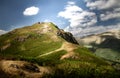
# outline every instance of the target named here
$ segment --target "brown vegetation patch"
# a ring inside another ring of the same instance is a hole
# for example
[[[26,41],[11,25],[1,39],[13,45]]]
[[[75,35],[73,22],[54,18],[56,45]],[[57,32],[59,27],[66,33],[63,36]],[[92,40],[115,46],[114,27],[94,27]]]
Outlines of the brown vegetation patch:
[[[0,61],[0,74],[4,72],[6,74],[12,76],[16,76],[24,78],[40,78],[46,74],[50,74],[51,73],[51,69],[48,67],[42,67],[35,64],[30,63],[22,61],[15,61],[7,60],[4,60]]]

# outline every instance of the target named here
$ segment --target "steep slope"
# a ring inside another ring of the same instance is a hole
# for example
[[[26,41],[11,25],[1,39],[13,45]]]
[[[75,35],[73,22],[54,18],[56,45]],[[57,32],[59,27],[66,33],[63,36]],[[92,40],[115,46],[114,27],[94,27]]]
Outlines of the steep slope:
[[[79,78],[81,77],[86,78],[90,78],[90,77],[94,78],[98,77],[97,78],[105,77],[110,78],[115,77],[119,77],[119,72],[116,72],[116,70],[106,62],[100,58],[98,58],[92,54],[89,50],[81,46],[79,46],[77,42],[71,33],[67,32],[64,31],[60,29],[55,25],[52,23],[46,23],[42,22],[42,23],[39,22],[35,24],[34,25],[16,29],[1,36],[0,37],[0,73],[2,78],[14,78],[18,77],[27,78],[74,78],[72,77]],[[15,73],[10,73],[13,72]]]
[[[81,45],[81,41],[82,43],[85,47],[86,47],[91,49],[96,55],[111,61],[115,62],[116,66],[117,65],[119,64],[119,67],[118,68],[120,69],[120,31],[118,30],[110,30],[110,31],[95,35],[92,35],[79,39],[78,40]]]
[[[37,57],[35,56],[48,52],[55,50],[61,47],[62,43],[66,40],[73,43],[77,43],[76,39],[75,41],[72,35],[69,36],[69,33],[66,32],[66,34],[63,30],[61,33],[61,30],[51,23],[42,23],[40,24],[35,24],[32,26],[26,27],[19,29],[14,30],[6,34],[1,36],[0,41],[1,42],[3,42],[0,45],[1,52],[5,52],[6,55],[13,54],[17,56],[20,55],[29,56],[29,57],[33,56]],[[60,36],[55,35],[59,32],[60,34]],[[67,35],[69,38],[67,40]],[[61,36],[63,37],[60,37]]]

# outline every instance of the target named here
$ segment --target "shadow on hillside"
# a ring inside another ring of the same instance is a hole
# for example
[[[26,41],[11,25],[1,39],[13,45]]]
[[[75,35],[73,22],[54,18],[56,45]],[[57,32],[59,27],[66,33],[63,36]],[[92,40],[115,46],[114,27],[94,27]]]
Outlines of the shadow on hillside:
[[[107,36],[101,36],[101,37],[106,39],[100,44],[91,43],[91,44],[93,47],[95,53],[95,49],[100,48],[106,48],[116,51],[120,52],[120,39],[116,38],[115,37],[106,35]],[[97,48],[94,48],[95,47]]]

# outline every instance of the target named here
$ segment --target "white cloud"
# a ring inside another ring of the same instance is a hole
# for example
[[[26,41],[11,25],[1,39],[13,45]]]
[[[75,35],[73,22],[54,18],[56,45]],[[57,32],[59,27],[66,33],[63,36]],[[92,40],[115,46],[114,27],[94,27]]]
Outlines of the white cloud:
[[[23,15],[28,16],[37,15],[39,12],[39,8],[34,6],[32,6],[27,8],[26,8],[23,13]]]
[[[46,19],[42,22],[52,22],[52,20]]]
[[[87,2],[86,6],[90,8],[90,11],[84,10],[80,7],[78,6],[73,2],[68,2],[68,3],[65,8],[64,11],[59,12],[58,15],[60,17],[62,17],[66,19],[70,22],[70,26],[68,26],[63,30],[70,32],[75,36],[85,36],[87,35],[100,33],[113,29],[120,29],[120,24],[118,21],[116,24],[112,25],[109,24],[104,26],[104,25],[95,26],[97,25],[95,24],[99,22],[98,20],[97,22],[97,17],[101,17],[99,18],[103,21],[100,22],[108,21],[109,19],[113,19],[120,18],[120,3],[119,5],[120,0],[94,0],[96,1],[90,0],[84,0]],[[93,9],[98,11],[100,15],[100,16],[95,14],[95,11],[94,13]]]
[[[6,33],[6,31],[2,30],[0,30],[0,35]]]
[[[70,29],[69,27],[69,30],[67,28],[67,31],[69,31],[72,33],[73,33],[74,36],[77,36],[82,37],[88,35],[94,34],[98,34],[104,32],[115,29],[118,29],[119,31],[120,27],[120,23],[119,23],[115,25],[103,26],[97,26],[89,27],[81,29],[79,28],[80,29],[75,28],[77,29]]]
[[[115,9],[116,12],[120,12],[120,7],[118,8]]]
[[[94,1],[90,0],[86,0],[87,4],[86,6],[93,10],[94,9],[99,10],[104,12],[101,14],[100,13],[100,17],[102,21],[106,21],[110,19],[113,19],[120,18],[120,0],[98,0]]]
[[[74,4],[76,3],[72,2],[68,2],[67,6],[66,6],[64,11],[59,12],[58,15],[60,17],[64,17],[62,18],[68,19],[68,20],[70,23],[70,27],[84,27],[94,25],[97,21],[96,14],[93,12],[86,11],[84,10],[80,7]]]
[[[68,1],[69,6],[70,5],[74,5],[75,3],[76,2]]]
[[[105,14],[101,14],[100,17],[102,21],[106,21],[107,20],[116,18],[120,18],[120,12],[114,12],[116,11],[112,12],[106,12]]]
[[[115,7],[119,7],[120,5],[120,0],[98,0],[94,1],[94,2],[90,0],[86,0],[87,4],[87,8],[88,7],[91,9],[107,9]]]
[[[118,18],[120,18],[120,8],[117,8],[112,11],[107,11],[104,13],[100,15],[101,20],[104,21],[111,19]]]
[[[103,21],[107,21],[111,19],[113,19],[120,18],[120,0],[94,0],[96,1],[90,0],[86,0],[87,4],[85,5],[88,7],[92,10],[94,9],[95,10],[102,11],[102,13],[100,15],[100,19]],[[84,36],[92,34],[102,33],[103,32],[114,29],[120,29],[120,23],[117,23],[113,25],[108,25],[104,26],[100,25],[102,26],[95,26],[82,29],[81,31],[76,33],[75,35]],[[74,33],[75,30],[73,30],[72,32]],[[76,30],[77,31],[78,31],[80,30]]]

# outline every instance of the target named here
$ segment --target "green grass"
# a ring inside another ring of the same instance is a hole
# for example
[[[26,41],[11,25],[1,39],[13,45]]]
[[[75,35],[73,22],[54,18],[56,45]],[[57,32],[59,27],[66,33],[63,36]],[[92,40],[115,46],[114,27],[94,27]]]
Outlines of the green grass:
[[[37,39],[28,39],[27,41],[20,43],[22,42],[19,42],[15,41],[11,42],[11,46],[2,52],[3,53],[5,53],[5,55],[14,55],[12,56],[17,55],[26,56],[31,57],[35,57],[42,54],[55,50],[61,47],[62,43],[61,41],[57,42],[55,42],[51,40],[52,41],[50,41],[46,39],[50,39],[46,37],[46,38],[43,36]],[[45,41],[47,42],[44,42]]]
[[[75,54],[76,52],[77,59],[72,58],[68,58],[67,60],[71,60],[72,61],[73,60],[74,62],[74,60],[83,62],[96,63],[98,65],[108,65],[108,63],[103,60],[104,59],[99,58],[90,52],[87,48],[81,47],[77,48],[79,49],[75,49]]]
[[[62,50],[51,54],[40,57],[23,57],[25,56],[21,57],[16,57],[16,59],[19,58],[19,60],[23,60],[28,61],[34,63],[36,63],[42,66],[54,66],[63,62],[60,60],[61,56],[67,53],[66,51]]]
[[[67,53],[66,51],[63,50],[56,52],[49,55],[43,56],[39,58],[36,58],[40,60],[39,62],[41,63],[38,63],[38,64],[46,66],[54,66],[60,63],[62,63],[61,59],[60,61],[61,56],[62,56]]]
[[[57,49],[60,48],[65,41],[65,40],[59,37],[58,36],[58,41],[52,40],[51,37],[52,35],[56,35],[56,34],[57,28],[54,24],[50,23],[46,23],[45,25],[49,25],[52,27],[53,31],[54,32],[38,34],[36,31],[41,31],[41,29],[44,24],[44,23],[42,24],[35,24],[32,26],[22,28],[14,30],[7,34],[0,36],[0,48],[5,45],[10,44],[12,44],[8,48],[2,51],[0,51],[0,56],[9,58],[13,58],[16,60],[21,60],[30,62],[39,64],[41,66],[47,66],[53,68],[54,72],[53,75],[46,77],[47,78],[113,78],[114,76],[118,77],[118,75],[116,71],[106,62],[100,58],[97,57],[93,54],[86,48],[82,47],[79,46],[78,48],[74,50],[76,58],[71,58],[71,57],[66,59],[60,60],[61,57],[67,53],[65,50],[63,50],[46,55],[38,58],[37,56],[47,53],[48,53]],[[27,35],[31,36],[22,42],[16,40],[16,37],[22,37],[29,36]]]
[[[80,47],[74,51],[77,51],[75,52],[81,54],[78,56],[82,56],[85,58],[81,58],[77,60],[73,59],[68,59],[60,60],[61,56],[62,56],[67,53],[66,51],[62,50],[58,52],[53,53],[39,58],[28,58],[24,57],[24,59],[22,57],[22,60],[25,60],[33,63],[36,63],[42,66],[47,66],[52,67],[54,71],[53,75],[46,75],[46,78],[75,78],[73,77],[78,78],[111,78],[116,77],[114,78],[119,78],[119,72],[117,72],[108,64],[103,60],[99,58],[98,58],[92,54],[90,53],[89,53],[88,49]],[[92,60],[90,59],[91,57],[92,59]]]
[[[53,76],[53,78],[75,78],[73,77],[78,78],[111,78],[116,77],[114,78],[119,78],[120,74],[119,76],[119,72],[115,71],[112,66],[111,66],[106,62],[102,59],[101,58],[97,58],[96,56],[91,53],[90,52],[88,49],[81,47],[79,47],[79,48],[75,50],[76,55],[80,58],[74,59],[75,58],[70,58],[62,60],[63,61],[59,64],[55,65],[55,72]]]
[[[94,63],[85,62],[75,61],[67,61],[63,63],[58,65],[56,68],[56,70],[54,76],[56,78],[75,78],[73,77],[78,78],[111,78],[115,77],[118,78],[119,77],[119,73],[115,73],[115,69],[114,71],[113,68],[110,66],[98,66]]]
[[[25,27],[17,29],[14,30],[8,33],[1,36],[0,37],[0,49],[3,45],[4,46],[8,44],[11,44],[9,45],[11,46],[6,49],[0,52],[0,55],[5,56],[14,56],[12,57],[16,56],[31,57],[35,57],[42,54],[52,51],[53,51],[61,47],[61,46],[64,41],[64,40],[58,37],[58,40],[56,41],[52,39],[51,40],[51,36],[53,36],[57,34],[55,33],[54,32],[55,31],[57,31],[57,29],[55,25],[51,23],[44,23],[46,24],[42,23],[44,24],[35,24],[32,26]],[[38,34],[37,32],[42,30],[42,27],[45,25],[49,25],[53,30],[54,31],[49,33],[42,34]],[[16,38],[23,37],[23,38],[27,36],[29,36],[25,41],[21,42],[16,40]]]
[[[109,49],[105,48],[105,49],[100,48],[102,49],[97,49],[97,51],[95,53],[97,56],[110,60],[118,62],[120,62],[120,52]]]

